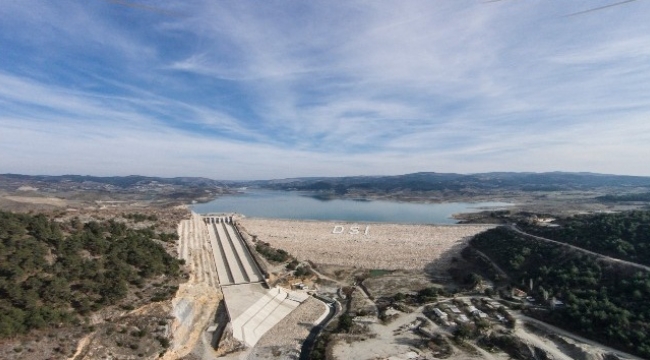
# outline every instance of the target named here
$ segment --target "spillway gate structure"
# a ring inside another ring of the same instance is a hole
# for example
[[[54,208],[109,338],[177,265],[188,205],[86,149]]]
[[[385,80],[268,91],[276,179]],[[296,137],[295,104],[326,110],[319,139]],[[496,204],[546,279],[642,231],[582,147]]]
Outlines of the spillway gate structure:
[[[232,216],[204,216],[204,221],[207,225],[210,239],[214,256],[217,263],[217,270],[220,286],[225,286],[241,284],[258,283],[264,282],[264,278],[261,271],[241,236],[233,224]]]

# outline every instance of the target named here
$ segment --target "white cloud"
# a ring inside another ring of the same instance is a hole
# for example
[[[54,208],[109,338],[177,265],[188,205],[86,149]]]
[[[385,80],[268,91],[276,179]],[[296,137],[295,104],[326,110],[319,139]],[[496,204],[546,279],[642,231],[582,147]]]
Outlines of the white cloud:
[[[639,154],[650,154],[650,133],[645,116],[650,112],[650,66],[649,57],[650,28],[643,16],[649,5],[641,2],[568,18],[563,16],[595,5],[590,1],[519,1],[488,3],[463,1],[345,2],[194,2],[173,5],[174,16],[108,4],[48,3],[35,14],[14,2],[4,10],[12,19],[1,30],[23,23],[27,30],[18,37],[30,46],[46,49],[56,59],[68,59],[79,68],[63,74],[60,67],[49,68],[29,59],[21,66],[0,61],[0,123],[3,127],[0,150],[13,156],[0,158],[0,167],[31,173],[30,166],[56,172],[138,173],[173,175],[204,175],[219,178],[262,178],[310,175],[374,174],[432,170],[466,172],[502,170],[528,171],[579,170],[650,175],[649,170],[639,167]],[[32,148],[33,143],[46,143],[52,152]],[[0,37],[0,46],[8,43],[7,37]]]

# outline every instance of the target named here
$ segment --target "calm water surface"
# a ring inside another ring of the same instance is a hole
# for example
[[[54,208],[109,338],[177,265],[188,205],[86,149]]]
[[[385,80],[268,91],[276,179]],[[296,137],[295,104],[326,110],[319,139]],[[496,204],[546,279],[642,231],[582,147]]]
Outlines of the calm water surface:
[[[421,204],[382,201],[358,201],[345,199],[327,200],[320,200],[313,197],[310,193],[250,189],[239,195],[229,195],[218,198],[208,203],[192,205],[193,211],[204,214],[208,213],[235,212],[251,217],[309,220],[337,220],[351,222],[376,222],[434,224],[453,224],[458,222],[450,216],[456,213],[480,211],[487,207],[492,208],[501,208],[513,205],[508,203],[495,202],[465,203]]]

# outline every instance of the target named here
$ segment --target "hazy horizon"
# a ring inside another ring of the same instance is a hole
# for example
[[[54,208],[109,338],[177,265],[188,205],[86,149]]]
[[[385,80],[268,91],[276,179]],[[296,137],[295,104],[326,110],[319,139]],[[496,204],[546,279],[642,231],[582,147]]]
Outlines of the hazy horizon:
[[[144,177],[163,178],[206,178],[211,180],[222,181],[242,182],[253,181],[275,181],[297,179],[323,178],[358,177],[382,177],[403,176],[407,175],[428,173],[443,174],[447,175],[452,174],[466,176],[488,174],[500,174],[504,173],[519,174],[551,174],[555,173],[568,174],[597,175],[595,176],[626,176],[650,178],[650,176],[621,174],[603,173],[572,171],[557,171],[537,172],[491,171],[476,173],[452,173],[432,171],[419,171],[413,173],[391,174],[377,174],[373,175],[363,174],[356,174],[336,176],[316,175],[293,177],[259,178],[239,179],[217,178],[201,176],[191,176],[187,175],[173,176],[145,175],[140,174],[112,175],[76,174],[67,173],[65,174],[30,174],[8,173],[0,173],[0,175],[35,176],[49,176],[53,177],[66,176],[110,177],[136,177],[140,176]]]

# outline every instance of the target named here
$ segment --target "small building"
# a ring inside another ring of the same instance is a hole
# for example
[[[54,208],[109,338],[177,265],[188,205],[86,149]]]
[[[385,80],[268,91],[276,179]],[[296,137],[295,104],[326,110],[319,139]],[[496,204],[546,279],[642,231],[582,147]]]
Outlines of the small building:
[[[554,298],[553,298],[550,303],[551,307],[554,308],[560,308],[565,306],[565,303],[562,301],[558,300]]]
[[[464,323],[469,321],[469,319],[466,315],[462,314],[459,316],[458,317],[458,321]]]
[[[389,360],[416,360],[421,358],[417,353],[413,351],[409,351],[409,352],[402,354],[394,356],[391,356],[385,359]]]
[[[392,316],[400,314],[400,311],[397,310],[392,307],[388,307],[385,311],[385,315],[388,316]]]
[[[512,295],[516,297],[523,298],[527,296],[527,293],[517,288],[513,288],[512,293]]]
[[[292,288],[296,289],[303,290],[307,289],[307,286],[300,282],[292,284]]]
[[[484,319],[488,317],[489,316],[485,313],[479,310],[476,311],[472,313],[475,317],[476,317],[480,319]]]
[[[468,311],[473,314],[474,313],[478,311],[478,310],[475,306],[471,305],[469,306],[468,307]]]
[[[378,321],[378,319],[376,317],[372,316],[357,316],[353,318],[353,320],[354,322],[362,324],[368,324],[366,325],[377,323]]]
[[[434,308],[433,310],[436,315],[437,316],[441,319],[445,321],[448,319],[448,314],[444,312],[437,308]]]
[[[448,307],[450,311],[451,311],[455,314],[460,314],[462,313],[460,309],[458,307],[451,305]]]
[[[495,310],[500,308],[505,307],[501,304],[499,303],[490,303],[492,304],[489,304],[493,306]]]

